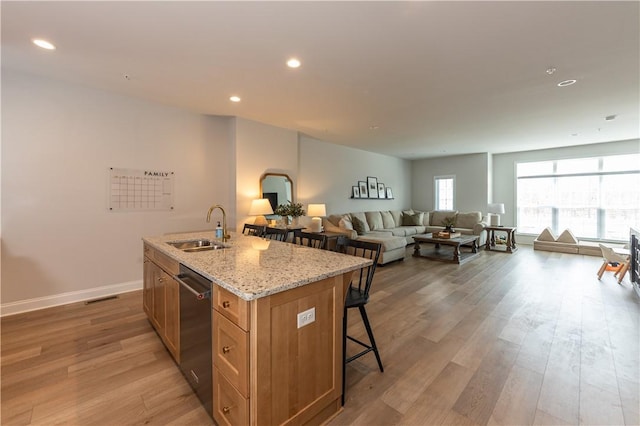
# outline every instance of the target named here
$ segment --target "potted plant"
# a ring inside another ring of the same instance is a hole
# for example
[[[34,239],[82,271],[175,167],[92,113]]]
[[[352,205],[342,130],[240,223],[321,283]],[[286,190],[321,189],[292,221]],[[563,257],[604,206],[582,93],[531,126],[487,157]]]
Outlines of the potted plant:
[[[278,215],[282,217],[286,220],[288,226],[291,222],[291,217],[295,222],[298,217],[302,216],[306,213],[301,203],[294,203],[290,201],[286,204],[281,204],[274,210],[274,214]]]
[[[454,216],[450,216],[443,219],[442,224],[445,226],[445,230],[450,233],[454,233],[455,231],[456,230],[452,227],[455,225],[456,219]]]

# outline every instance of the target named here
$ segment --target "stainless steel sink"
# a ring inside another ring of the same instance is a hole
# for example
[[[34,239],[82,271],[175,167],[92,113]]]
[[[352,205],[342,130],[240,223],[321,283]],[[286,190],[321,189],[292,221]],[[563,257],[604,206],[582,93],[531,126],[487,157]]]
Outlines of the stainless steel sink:
[[[228,247],[218,242],[205,239],[195,239],[197,240],[192,240],[174,241],[166,243],[172,246],[185,252],[196,252],[213,250],[224,249]]]

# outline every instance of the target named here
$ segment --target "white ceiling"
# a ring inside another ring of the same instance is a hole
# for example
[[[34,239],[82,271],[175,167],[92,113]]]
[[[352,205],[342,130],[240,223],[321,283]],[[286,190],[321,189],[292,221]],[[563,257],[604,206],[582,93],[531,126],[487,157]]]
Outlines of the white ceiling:
[[[14,2],[2,1],[2,67],[55,78],[166,104],[205,114],[238,116],[298,131],[322,140],[404,158],[418,158],[478,152],[496,153],[639,138],[640,121],[640,2],[628,2],[479,2]],[[38,48],[29,41],[34,37],[47,38],[58,47],[53,53]],[[292,56],[299,57],[303,66],[296,70],[286,68],[285,61]],[[577,78],[577,84],[559,89],[557,82]],[[234,104],[227,99],[234,94],[242,97],[242,103]],[[545,72],[551,66],[558,70],[550,76]],[[616,114],[616,120],[606,121],[603,117]]]

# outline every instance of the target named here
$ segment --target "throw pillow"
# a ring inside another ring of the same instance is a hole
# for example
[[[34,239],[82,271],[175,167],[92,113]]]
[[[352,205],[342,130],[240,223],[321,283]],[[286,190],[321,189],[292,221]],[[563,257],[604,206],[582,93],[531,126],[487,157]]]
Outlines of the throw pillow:
[[[424,212],[416,210],[414,210],[414,214],[422,214],[423,220],[422,218],[422,223],[419,225],[422,226],[429,226],[429,212]]]
[[[390,211],[382,211],[381,214],[383,223],[383,227],[384,229],[388,229],[395,228],[396,226],[393,216]]]
[[[371,230],[380,230],[384,228],[383,223],[383,219],[380,211],[374,211],[370,212],[365,212],[365,216],[370,229]]]
[[[350,213],[350,218],[358,218],[363,224],[364,228],[364,232],[369,232],[370,230],[366,215],[364,212],[354,212]]]
[[[364,224],[361,220],[356,217],[352,217],[352,220],[353,228],[357,233],[358,235],[362,235],[365,233],[365,229]]]
[[[341,218],[338,224],[339,228],[341,228],[347,230],[352,230],[354,229],[351,220],[345,217]]]
[[[405,226],[421,226],[422,224],[424,214],[423,213],[411,214],[405,214],[407,213],[403,214],[403,218],[402,225]]]

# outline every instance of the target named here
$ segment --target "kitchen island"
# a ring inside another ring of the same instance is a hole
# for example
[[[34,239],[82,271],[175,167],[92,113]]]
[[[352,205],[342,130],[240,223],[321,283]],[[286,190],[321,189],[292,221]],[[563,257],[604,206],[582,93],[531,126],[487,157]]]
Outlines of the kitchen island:
[[[353,272],[371,263],[365,259],[291,244],[234,234],[222,249],[186,252],[167,244],[174,241],[205,240],[215,241],[213,231],[144,237],[145,271],[143,304],[150,321],[175,359],[180,364],[179,308],[178,285],[174,278],[182,264],[212,281],[213,415],[217,423],[234,425],[320,424],[339,412],[342,375],[342,322],[344,295]]]

